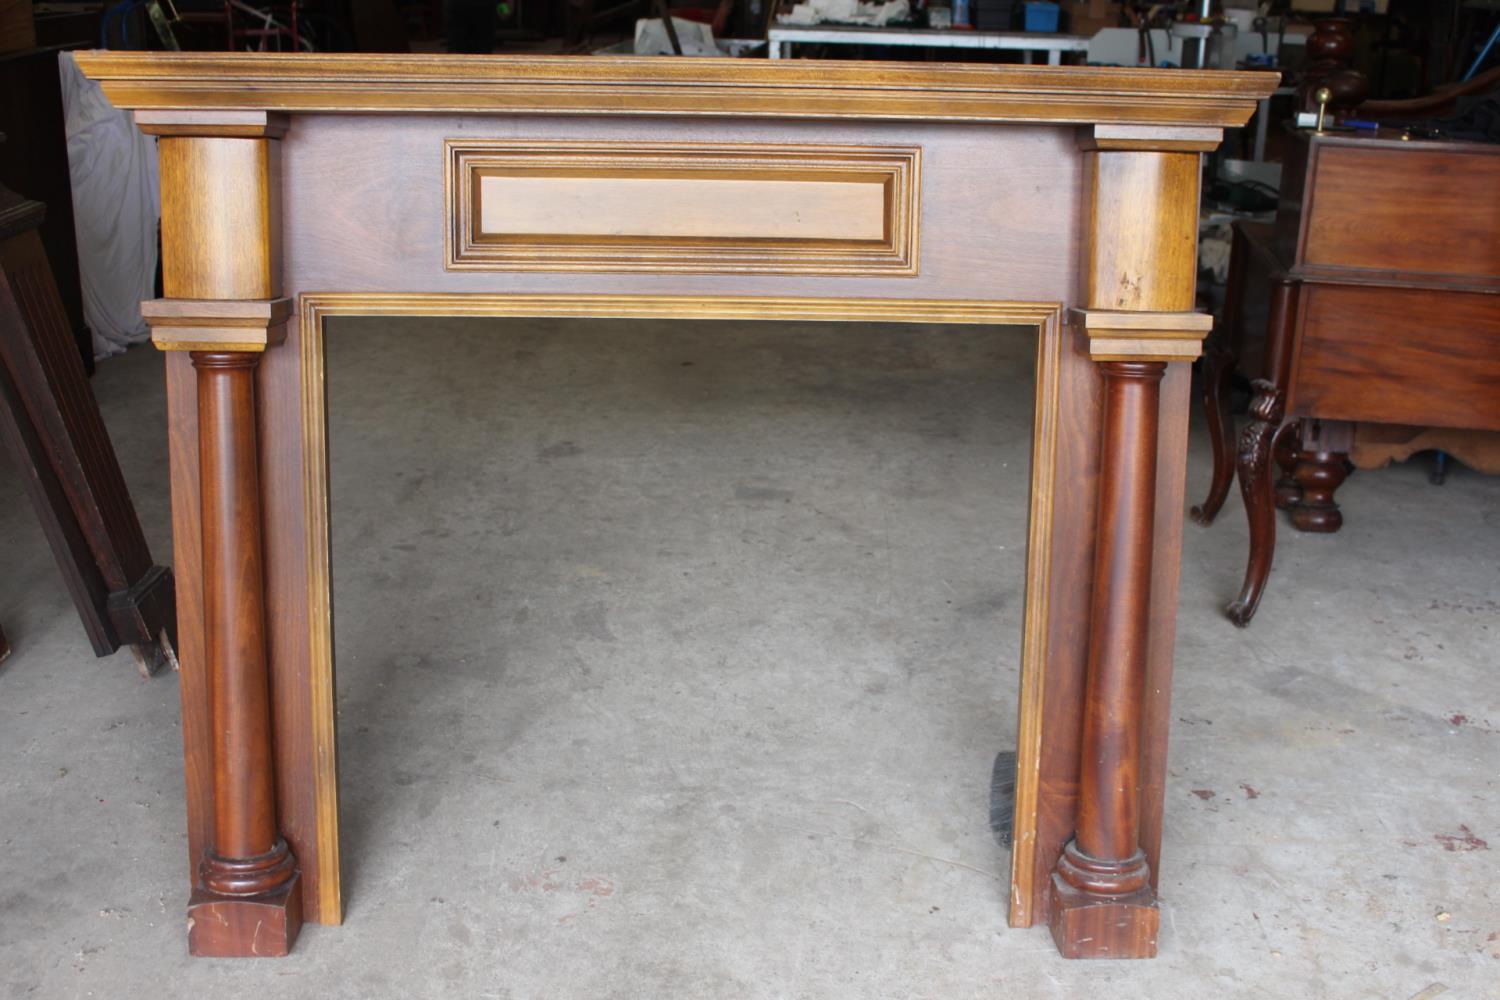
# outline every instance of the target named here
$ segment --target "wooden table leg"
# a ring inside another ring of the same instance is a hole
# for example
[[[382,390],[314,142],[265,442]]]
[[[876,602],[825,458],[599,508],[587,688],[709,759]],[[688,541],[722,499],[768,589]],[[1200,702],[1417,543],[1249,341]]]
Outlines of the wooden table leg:
[[[1340,508],[1332,497],[1349,473],[1347,454],[1328,451],[1301,451],[1298,456],[1293,478],[1300,490],[1300,499],[1290,507],[1292,523],[1297,530],[1306,532],[1329,533],[1337,532],[1342,526],[1343,518]]]
[[[148,674],[171,662],[175,617],[173,579],[170,569],[154,564],[81,360],[37,229],[44,214],[43,206],[0,188],[0,364],[5,382],[4,423],[37,513],[96,655],[107,656],[123,645],[131,646],[142,672]]]
[[[1301,500],[1302,492],[1294,477],[1298,449],[1297,445],[1301,432],[1301,422],[1294,420],[1285,423],[1276,433],[1272,443],[1272,457],[1281,473],[1275,484],[1275,507],[1280,510],[1287,510]]]
[[[1308,420],[1303,423],[1292,477],[1300,493],[1297,501],[1289,506],[1293,527],[1302,532],[1327,533],[1337,532],[1342,526],[1343,516],[1333,496],[1351,472],[1348,456],[1353,440],[1352,425],[1339,421]]]
[[[1291,365],[1293,335],[1299,286],[1283,273],[1273,274],[1267,327],[1265,367],[1268,377],[1254,382],[1249,422],[1241,433],[1238,461],[1238,474],[1249,525],[1249,550],[1244,579],[1238,596],[1225,608],[1226,617],[1239,628],[1247,625],[1255,613],[1266,586],[1273,563],[1276,540],[1275,517],[1278,496],[1290,497],[1291,491],[1272,478],[1270,466],[1285,432],[1283,425]]]
[[[1234,479],[1235,467],[1235,429],[1230,404],[1230,395],[1238,358],[1238,347],[1241,341],[1238,325],[1250,253],[1248,242],[1239,228],[1233,227],[1232,246],[1228,271],[1222,324],[1218,324],[1207,340],[1201,374],[1204,406],[1212,449],[1212,479],[1208,494],[1203,503],[1192,508],[1189,516],[1204,527],[1212,523],[1221,509]]]
[[[1239,482],[1249,524],[1249,554],[1245,576],[1239,596],[1226,608],[1226,615],[1236,626],[1244,627],[1254,614],[1266,584],[1274,557],[1276,504],[1274,486],[1270,470],[1272,444],[1282,426],[1284,395],[1272,382],[1257,380],[1253,385],[1255,392],[1250,409],[1250,421],[1242,431],[1239,454]]]
[[[1203,398],[1212,450],[1212,479],[1208,493],[1203,502],[1191,509],[1190,516],[1196,523],[1206,526],[1211,525],[1221,508],[1233,482],[1235,466],[1234,423],[1230,410],[1230,392],[1235,363],[1233,354],[1226,345],[1221,343],[1213,346],[1207,354],[1201,375],[1203,382]]]

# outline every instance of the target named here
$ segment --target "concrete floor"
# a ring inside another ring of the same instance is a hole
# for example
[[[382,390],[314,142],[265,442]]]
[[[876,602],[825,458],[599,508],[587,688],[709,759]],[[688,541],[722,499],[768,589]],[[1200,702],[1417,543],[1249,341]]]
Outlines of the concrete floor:
[[[1021,331],[812,326],[342,321],[329,340],[347,923],[308,929],[286,961],[189,961],[184,946],[185,863],[176,678],[139,679],[129,654],[94,660],[9,461],[0,466],[0,619],[17,649],[0,674],[0,996],[15,997],[987,998],[992,997],[1500,997],[1500,569],[1500,481],[1457,470],[1439,490],[1418,466],[1358,474],[1342,490],[1348,525],[1335,537],[1283,535],[1276,577],[1252,628],[1237,632],[1218,613],[1238,584],[1246,538],[1237,498],[1212,530],[1188,526],[1166,830],[1161,957],[1149,963],[1062,963],[1044,930],[1005,927],[1007,855],[986,829],[992,755],[1013,741],[1029,438],[1031,338]],[[161,361],[141,349],[102,365],[94,383],[158,559],[169,557]],[[1192,445],[1190,493],[1208,480],[1201,426]]]

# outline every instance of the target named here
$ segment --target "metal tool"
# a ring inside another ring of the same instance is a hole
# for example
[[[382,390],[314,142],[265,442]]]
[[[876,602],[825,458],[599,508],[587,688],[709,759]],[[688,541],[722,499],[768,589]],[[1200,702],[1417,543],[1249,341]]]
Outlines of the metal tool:
[[[655,5],[660,16],[669,42],[675,55],[681,56],[683,52],[666,0],[656,0]]]

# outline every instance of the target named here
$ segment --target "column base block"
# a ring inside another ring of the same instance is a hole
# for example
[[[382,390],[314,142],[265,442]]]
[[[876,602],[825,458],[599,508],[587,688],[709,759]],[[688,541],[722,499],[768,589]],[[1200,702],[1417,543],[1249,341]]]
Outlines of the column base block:
[[[257,896],[237,897],[219,895],[200,888],[193,891],[188,910],[189,953],[197,957],[282,957],[290,952],[302,925],[302,899],[299,875],[294,875],[288,883],[276,891]]]
[[[1160,916],[1154,892],[1150,886],[1123,896],[1102,896],[1085,892],[1069,884],[1054,873],[1051,882],[1050,928],[1061,956],[1070,959],[1137,959],[1152,958],[1156,955]]]

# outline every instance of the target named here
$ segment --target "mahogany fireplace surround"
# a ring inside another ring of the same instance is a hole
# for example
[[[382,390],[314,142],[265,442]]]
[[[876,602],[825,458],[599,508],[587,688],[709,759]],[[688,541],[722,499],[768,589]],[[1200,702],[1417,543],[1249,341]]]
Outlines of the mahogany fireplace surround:
[[[838,320],[1032,325],[1038,345],[1010,920],[1018,928],[1045,921],[1066,957],[1148,957],[1156,953],[1162,805],[1186,457],[1189,370],[1210,320],[1193,312],[1200,157],[1274,88],[1275,74],[1085,68],[670,59],[171,54],[80,52],[78,64],[160,141],[164,298],[144,305],[166,360],[189,843],[189,947],[197,955],[278,955],[290,950],[302,920],[338,924],[341,914],[322,326],[329,315]]]

